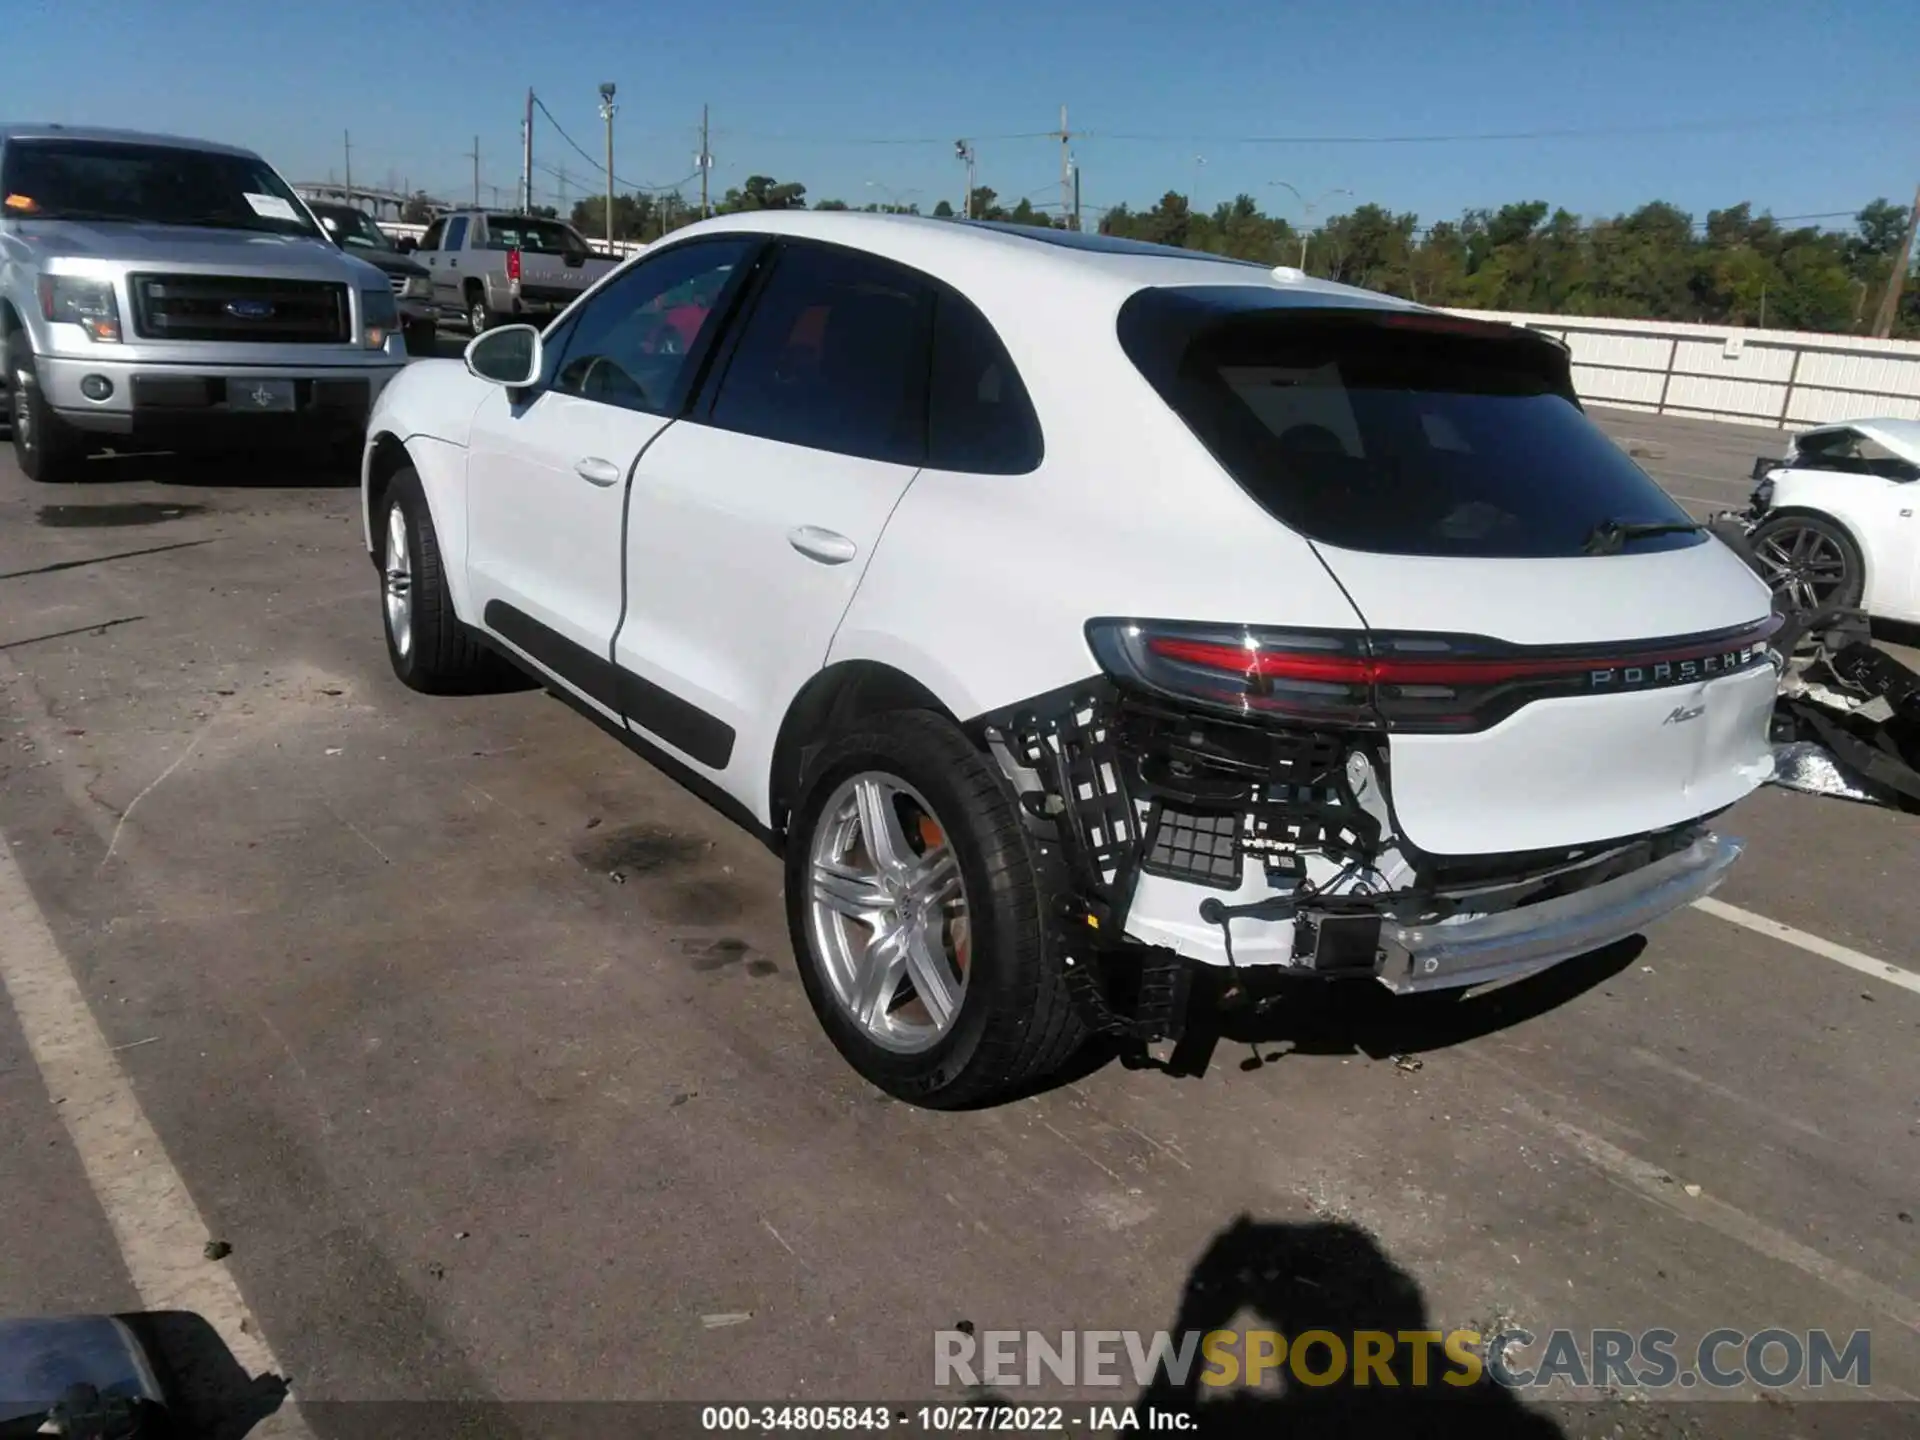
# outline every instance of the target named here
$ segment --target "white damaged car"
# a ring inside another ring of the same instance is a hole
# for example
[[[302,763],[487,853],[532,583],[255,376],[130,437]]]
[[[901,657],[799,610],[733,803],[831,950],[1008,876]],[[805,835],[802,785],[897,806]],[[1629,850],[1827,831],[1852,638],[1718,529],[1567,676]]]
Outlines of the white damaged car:
[[[1744,517],[1751,544],[1769,581],[1793,608],[1812,614],[1835,607],[1858,608],[1879,619],[1920,623],[1920,419],[1880,418],[1825,425],[1796,434],[1784,458],[1756,460],[1751,510]]]
[[[894,1094],[935,1107],[982,1102],[1032,1084],[1096,1031],[1142,1039],[1177,1034],[1192,980],[1240,970],[1376,979],[1397,992],[1459,987],[1521,975],[1618,940],[1714,888],[1740,850],[1712,821],[1766,779],[1777,668],[1768,588],[1588,422],[1572,392],[1565,349],[1524,329],[1464,321],[1283,271],[1094,236],[896,217],[760,211],[689,226],[603,281],[543,331],[513,325],[476,338],[462,361],[416,363],[381,394],[364,463],[366,530],[394,670],[418,691],[473,689],[503,656],[783,851],[793,949],[810,999],[831,1039],[859,1072]]]

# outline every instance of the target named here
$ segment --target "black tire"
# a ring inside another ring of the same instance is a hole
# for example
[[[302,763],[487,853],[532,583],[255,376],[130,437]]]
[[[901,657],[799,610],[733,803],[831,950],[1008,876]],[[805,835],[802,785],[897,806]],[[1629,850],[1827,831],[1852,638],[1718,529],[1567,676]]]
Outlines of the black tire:
[[[427,694],[463,694],[490,687],[496,669],[492,657],[455,614],[432,517],[416,471],[409,466],[396,472],[387,488],[379,515],[375,517],[374,540],[380,551],[382,619],[389,657],[397,677],[410,688]],[[403,515],[408,567],[407,601],[410,611],[410,629],[405,645],[398,642],[388,605],[392,567],[389,562],[390,514],[397,508]]]
[[[476,283],[470,284],[465,294],[468,325],[473,335],[477,336],[496,326],[501,318],[486,303],[484,287]]]
[[[954,1109],[1006,1099],[1063,1068],[1089,1035],[1071,1000],[1060,959],[1047,942],[1040,886],[1015,797],[1002,775],[948,719],[928,711],[910,710],[872,716],[824,748],[805,781],[787,839],[785,889],[791,941],[810,1003],[832,1042],[855,1071],[898,1099],[929,1108]],[[812,845],[823,807],[843,780],[870,770],[897,777],[926,799],[954,849],[967,899],[971,938],[966,987],[951,1027],[930,1049],[902,1054],[877,1044],[835,997],[811,932]]]
[[[83,436],[58,416],[47,403],[39,384],[36,361],[26,332],[17,329],[8,337],[5,354],[12,446],[17,465],[30,480],[48,484],[71,483],[82,479],[88,449]]]
[[[1771,516],[1752,531],[1749,542],[1761,565],[1763,576],[1781,600],[1797,610],[1808,612],[1859,607],[1864,589],[1865,569],[1860,550],[1847,530],[1832,518],[1812,511],[1786,511]],[[1831,584],[1815,583],[1810,575],[1784,572],[1781,561],[1799,553],[1804,544],[1807,554],[1830,554],[1837,557],[1841,569]]]

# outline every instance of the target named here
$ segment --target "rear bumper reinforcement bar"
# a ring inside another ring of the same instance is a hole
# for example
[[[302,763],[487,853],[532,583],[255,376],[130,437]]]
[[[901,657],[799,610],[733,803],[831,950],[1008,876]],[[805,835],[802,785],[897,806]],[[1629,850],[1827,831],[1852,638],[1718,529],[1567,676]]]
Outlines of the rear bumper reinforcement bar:
[[[1684,849],[1617,878],[1557,898],[1492,914],[1413,926],[1388,921],[1381,928],[1376,978],[1396,993],[1459,988],[1520,977],[1618,941],[1716,889],[1743,849],[1743,842],[1708,833]]]

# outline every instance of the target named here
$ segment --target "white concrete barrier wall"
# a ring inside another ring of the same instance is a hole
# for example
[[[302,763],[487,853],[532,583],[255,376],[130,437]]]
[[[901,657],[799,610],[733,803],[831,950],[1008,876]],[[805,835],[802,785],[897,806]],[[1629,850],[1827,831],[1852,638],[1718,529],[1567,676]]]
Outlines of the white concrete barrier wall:
[[[1528,326],[1566,341],[1572,353],[1574,382],[1582,398],[1591,403],[1702,418],[1792,428],[1865,417],[1920,418],[1920,342],[1650,321],[1458,310],[1449,313]]]

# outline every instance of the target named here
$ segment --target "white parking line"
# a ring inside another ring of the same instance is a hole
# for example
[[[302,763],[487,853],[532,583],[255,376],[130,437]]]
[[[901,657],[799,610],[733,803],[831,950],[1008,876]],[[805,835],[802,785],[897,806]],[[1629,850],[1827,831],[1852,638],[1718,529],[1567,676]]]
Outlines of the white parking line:
[[[1707,896],[1693,903],[1695,908],[1733,924],[1797,947],[1862,973],[1920,994],[1920,975],[1836,943]]]
[[[286,1375],[245,1306],[229,1270],[202,1254],[210,1235],[181,1177],[174,1168],[92,1014],[77,981],[26,884],[4,835],[0,835],[0,986],[12,1006],[46,1088],[112,1230],[133,1285],[146,1309],[191,1311],[213,1328],[235,1359],[253,1378]],[[260,1437],[306,1437],[309,1433],[290,1400],[248,1433]]]

